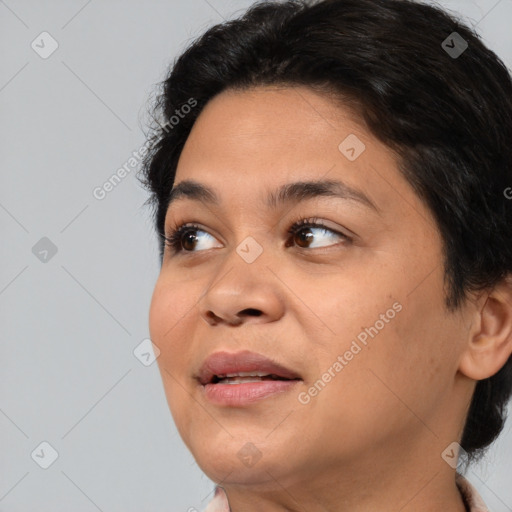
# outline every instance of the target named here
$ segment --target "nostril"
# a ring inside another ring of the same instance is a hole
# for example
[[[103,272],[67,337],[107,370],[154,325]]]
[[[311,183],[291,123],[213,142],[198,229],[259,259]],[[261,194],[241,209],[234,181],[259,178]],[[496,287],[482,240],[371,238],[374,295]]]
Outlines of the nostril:
[[[208,311],[206,314],[207,319],[213,322],[218,322],[222,320],[221,318],[211,311]]]
[[[240,314],[248,314],[252,316],[261,316],[262,312],[259,310],[252,308],[248,308],[240,312]]]

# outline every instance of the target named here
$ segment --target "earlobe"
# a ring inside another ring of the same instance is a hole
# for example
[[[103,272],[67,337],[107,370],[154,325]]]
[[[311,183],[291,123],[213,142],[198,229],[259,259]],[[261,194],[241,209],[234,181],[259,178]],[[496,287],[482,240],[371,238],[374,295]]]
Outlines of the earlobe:
[[[474,323],[475,329],[468,333],[467,345],[461,357],[459,365],[459,371],[466,376],[475,380],[482,380],[493,376],[506,364],[512,353],[512,276],[508,276],[497,285],[490,292],[480,308],[475,313],[478,317]]]

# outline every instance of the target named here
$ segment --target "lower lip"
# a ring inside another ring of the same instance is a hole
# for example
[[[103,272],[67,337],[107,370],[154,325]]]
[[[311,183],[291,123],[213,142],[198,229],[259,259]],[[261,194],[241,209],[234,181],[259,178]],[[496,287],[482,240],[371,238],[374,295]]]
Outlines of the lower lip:
[[[214,404],[234,407],[247,405],[279,393],[290,391],[300,380],[264,380],[266,381],[235,384],[207,384],[202,386],[207,400]]]

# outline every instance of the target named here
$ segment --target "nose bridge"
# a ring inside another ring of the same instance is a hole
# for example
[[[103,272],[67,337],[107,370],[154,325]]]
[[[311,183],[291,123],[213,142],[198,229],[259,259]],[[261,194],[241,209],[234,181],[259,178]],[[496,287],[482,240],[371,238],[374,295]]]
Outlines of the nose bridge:
[[[272,275],[266,267],[268,262],[268,253],[260,243],[252,235],[246,235],[226,256],[206,289],[199,304],[201,314],[208,323],[217,322],[221,319],[235,325],[242,323],[244,317],[266,317],[279,315],[282,308],[280,295],[277,289],[278,284],[272,279]]]
[[[252,265],[259,260],[267,258],[261,258],[270,247],[270,237],[272,227],[268,225],[268,221],[263,214],[253,208],[251,210],[247,205],[240,204],[233,221],[230,222],[229,231],[230,244],[233,244],[233,254],[229,254],[227,259],[238,263],[237,256],[247,265]]]
[[[226,255],[212,280],[211,286],[207,290],[217,289],[229,282],[230,293],[247,293],[247,291],[254,288],[263,282],[267,282],[269,278],[266,266],[268,262],[269,248],[260,235],[255,234],[238,237],[238,242],[229,251]],[[259,238],[262,243],[258,242],[255,237]]]

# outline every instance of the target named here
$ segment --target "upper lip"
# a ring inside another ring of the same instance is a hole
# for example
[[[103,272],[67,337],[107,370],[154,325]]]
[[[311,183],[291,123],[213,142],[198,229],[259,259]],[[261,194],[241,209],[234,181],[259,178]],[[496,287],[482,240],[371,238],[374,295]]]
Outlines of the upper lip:
[[[267,357],[257,353],[245,350],[240,352],[232,353],[222,351],[213,353],[205,359],[199,371],[197,378],[201,384],[205,385],[212,382],[215,376],[224,376],[227,374],[235,374],[241,372],[261,372],[270,375],[275,375],[282,378],[289,379],[300,379],[300,376],[295,372],[272,360]]]

